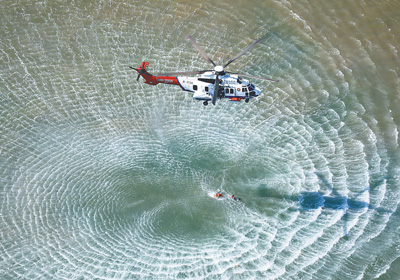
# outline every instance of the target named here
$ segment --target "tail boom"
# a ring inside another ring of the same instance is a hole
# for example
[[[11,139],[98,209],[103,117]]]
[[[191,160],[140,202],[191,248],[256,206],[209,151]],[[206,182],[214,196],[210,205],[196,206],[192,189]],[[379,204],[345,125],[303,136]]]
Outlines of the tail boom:
[[[184,89],[179,82],[177,78],[178,77],[168,76],[155,76],[147,72],[148,68],[148,62],[142,62],[141,66],[137,68],[134,68],[139,74],[141,76],[145,79],[145,83],[151,85],[156,85],[160,83],[168,84],[177,85]]]

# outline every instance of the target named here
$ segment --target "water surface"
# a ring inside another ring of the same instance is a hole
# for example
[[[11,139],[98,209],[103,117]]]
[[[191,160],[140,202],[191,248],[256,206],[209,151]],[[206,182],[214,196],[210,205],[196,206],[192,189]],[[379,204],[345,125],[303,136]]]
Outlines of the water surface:
[[[398,129],[400,121],[399,74],[400,3],[396,1],[310,1],[231,1],[223,3],[212,1],[75,1],[68,2],[2,1],[0,16],[0,247],[0,274],[2,279],[163,279],[190,278],[223,279],[398,279],[400,274],[399,227],[399,148]],[[185,38],[190,33],[215,62],[224,63],[261,36],[264,41],[228,67],[230,71],[279,79],[279,83],[251,80],[265,92],[256,102],[234,104],[224,101],[205,107],[177,87],[160,85],[152,87],[136,81],[136,74],[128,68],[148,60],[151,73],[206,69],[210,67]],[[211,197],[218,190],[241,197],[241,202]]]

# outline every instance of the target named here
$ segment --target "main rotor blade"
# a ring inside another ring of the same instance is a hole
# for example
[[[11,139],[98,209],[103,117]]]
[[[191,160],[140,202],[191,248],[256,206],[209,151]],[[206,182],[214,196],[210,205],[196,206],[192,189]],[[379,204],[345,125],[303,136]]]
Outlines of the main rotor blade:
[[[245,77],[258,79],[270,81],[275,82],[279,82],[279,80],[278,80],[267,78],[255,76],[245,74],[237,73],[228,72],[226,73],[233,74]]]
[[[194,71],[178,72],[173,72],[161,73],[155,74],[158,76],[174,76],[191,75],[202,74],[208,71],[213,71],[211,70],[201,70],[199,71]]]
[[[207,61],[215,66],[216,66],[216,65],[211,59],[200,47],[193,38],[189,35],[187,35],[187,38],[200,53]]]
[[[250,50],[258,43],[263,39],[261,38],[257,40],[252,44],[236,56],[225,64],[224,67],[225,68],[231,63],[233,62],[240,57],[245,53]]]
[[[213,94],[212,99],[212,104],[215,105],[216,103],[217,98],[219,93],[219,87],[220,81],[218,75],[216,75],[215,81]]]

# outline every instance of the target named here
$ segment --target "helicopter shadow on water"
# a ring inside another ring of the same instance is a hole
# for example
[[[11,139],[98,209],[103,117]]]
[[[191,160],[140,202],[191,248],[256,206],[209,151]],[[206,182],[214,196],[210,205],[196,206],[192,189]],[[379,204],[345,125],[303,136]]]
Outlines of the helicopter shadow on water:
[[[319,209],[329,209],[343,211],[343,215],[342,218],[344,222],[344,236],[347,236],[348,232],[347,224],[349,219],[349,213],[353,211],[356,212],[360,212],[366,209],[376,211],[379,213],[385,213],[398,214],[393,211],[379,207],[375,207],[364,201],[357,199],[363,194],[374,189],[380,185],[385,181],[385,177],[372,184],[356,195],[352,198],[341,195],[335,191],[331,184],[320,174],[316,172],[316,174],[323,186],[327,188],[331,191],[331,195],[325,195],[319,192],[314,192],[304,191],[297,195],[286,196],[277,194],[264,185],[260,190],[262,194],[260,193],[262,197],[280,198],[296,202],[296,207],[293,211],[311,211]]]

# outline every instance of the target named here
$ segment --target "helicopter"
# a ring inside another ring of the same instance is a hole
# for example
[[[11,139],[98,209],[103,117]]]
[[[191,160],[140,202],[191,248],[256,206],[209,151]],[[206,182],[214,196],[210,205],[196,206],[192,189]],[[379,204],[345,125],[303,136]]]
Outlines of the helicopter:
[[[148,72],[148,62],[142,62],[139,68],[130,67],[138,72],[137,81],[143,76],[146,84],[152,85],[156,85],[160,83],[175,85],[180,86],[182,90],[189,92],[193,92],[193,98],[197,100],[203,101],[203,105],[207,106],[209,101],[215,106],[217,99],[221,99],[226,98],[234,102],[240,102],[243,98],[246,103],[251,99],[258,96],[262,93],[260,89],[248,80],[241,77],[244,77],[265,80],[274,82],[278,82],[278,80],[237,73],[229,72],[225,71],[225,68],[244,54],[251,49],[263,39],[261,38],[257,40],[233,58],[223,65],[218,65],[206,54],[192,37],[188,34],[187,38],[193,45],[206,61],[215,67],[211,70],[159,73],[154,76]],[[197,75],[192,78],[191,75]]]

